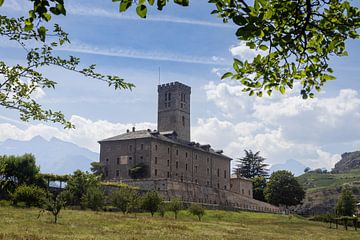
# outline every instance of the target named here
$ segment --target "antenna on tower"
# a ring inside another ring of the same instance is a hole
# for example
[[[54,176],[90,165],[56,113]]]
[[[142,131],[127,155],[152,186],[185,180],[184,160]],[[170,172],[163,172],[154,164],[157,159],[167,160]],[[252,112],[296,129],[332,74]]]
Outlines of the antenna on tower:
[[[158,72],[158,83],[160,86],[161,82],[161,70],[159,65]]]

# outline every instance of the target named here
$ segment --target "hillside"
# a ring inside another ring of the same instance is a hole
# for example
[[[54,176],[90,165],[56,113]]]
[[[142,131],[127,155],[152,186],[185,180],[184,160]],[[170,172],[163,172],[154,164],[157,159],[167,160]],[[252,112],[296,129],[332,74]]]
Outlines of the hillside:
[[[60,213],[59,224],[52,224],[50,215],[44,213],[38,220],[39,209],[24,209],[8,207],[0,207],[0,239],[15,240],[24,239],[28,240],[43,239],[51,240],[64,239],[100,239],[108,240],[117,239],[152,239],[156,240],[167,239],[185,239],[189,240],[206,239],[245,239],[250,240],[254,239],[279,240],[310,240],[315,239],[320,240],[355,239],[359,238],[359,232],[352,229],[346,231],[341,227],[337,229],[329,229],[327,224],[316,222],[293,216],[260,213],[208,210],[201,223],[194,216],[190,216],[187,211],[181,211],[177,220],[174,220],[173,214],[168,212],[164,218],[157,216],[151,217],[149,213],[124,215],[120,213],[65,210]]]
[[[342,185],[345,184],[349,184],[352,188],[353,193],[358,202],[360,199],[360,169],[355,169],[348,172],[340,173],[316,173],[312,172],[304,174],[296,178],[302,185],[306,191],[306,196],[302,205],[297,207],[296,210],[298,213],[308,215],[318,214],[322,214],[332,212],[336,204],[338,198],[340,194]]]
[[[35,155],[37,165],[40,165],[41,171],[45,173],[67,174],[79,169],[85,171],[85,170],[89,171],[90,167],[90,163],[99,159],[98,153],[93,152],[85,148],[80,147],[72,143],[66,142],[56,138],[53,138],[48,141],[41,137],[37,136],[28,141],[21,141],[9,139],[0,143],[0,155],[21,155],[25,153],[31,153]]]
[[[334,172],[342,172],[351,171],[349,170],[360,168],[360,151],[356,151],[354,152],[350,152],[344,153],[340,156],[342,157],[340,161],[335,164]]]

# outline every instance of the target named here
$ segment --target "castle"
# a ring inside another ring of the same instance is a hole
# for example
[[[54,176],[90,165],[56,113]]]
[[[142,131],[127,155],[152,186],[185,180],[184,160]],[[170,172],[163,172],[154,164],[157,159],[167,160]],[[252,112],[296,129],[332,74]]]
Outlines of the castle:
[[[208,144],[202,144],[191,141],[190,120],[190,102],[191,88],[179,82],[158,85],[158,125],[157,130],[136,130],[135,127],[123,134],[99,141],[100,145],[100,161],[105,167],[105,181],[118,181],[138,186],[143,190],[156,190],[166,198],[179,197],[184,201],[247,208],[253,208],[262,211],[277,211],[277,207],[252,199],[252,182],[248,178],[231,178],[231,158],[223,154],[223,150],[215,150]]]

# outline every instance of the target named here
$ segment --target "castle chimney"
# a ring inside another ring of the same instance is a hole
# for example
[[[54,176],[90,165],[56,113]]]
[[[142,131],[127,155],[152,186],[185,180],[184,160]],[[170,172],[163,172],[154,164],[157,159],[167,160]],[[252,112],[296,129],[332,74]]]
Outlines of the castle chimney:
[[[132,127],[132,132],[135,132],[135,127]]]
[[[125,131],[128,133],[131,131],[128,129]]]

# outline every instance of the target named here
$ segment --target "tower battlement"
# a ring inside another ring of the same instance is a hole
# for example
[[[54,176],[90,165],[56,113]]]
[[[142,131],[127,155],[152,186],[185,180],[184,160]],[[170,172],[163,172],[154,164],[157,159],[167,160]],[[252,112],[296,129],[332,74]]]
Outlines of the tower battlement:
[[[167,84],[158,85],[158,132],[175,131],[180,139],[190,141],[190,102],[191,88],[184,84],[177,82],[165,83]]]

